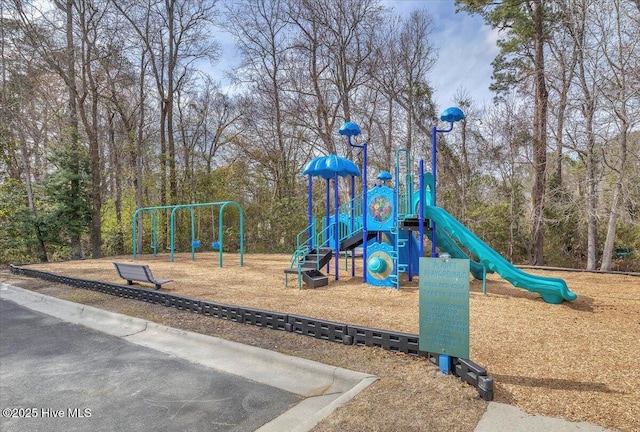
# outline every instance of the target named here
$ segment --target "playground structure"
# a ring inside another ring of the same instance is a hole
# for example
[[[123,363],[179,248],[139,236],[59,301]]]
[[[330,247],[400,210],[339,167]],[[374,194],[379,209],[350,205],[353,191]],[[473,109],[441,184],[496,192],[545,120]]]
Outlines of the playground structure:
[[[308,226],[298,234],[296,248],[292,255],[290,268],[285,269],[285,275],[297,274],[299,289],[303,281],[312,288],[328,285],[328,277],[322,271],[326,265],[327,274],[333,258],[335,280],[339,279],[339,256],[344,253],[346,262],[351,256],[351,275],[355,277],[355,248],[362,247],[363,282],[375,286],[400,288],[402,272],[411,280],[419,272],[419,259],[424,256],[425,235],[431,240],[431,257],[438,257],[439,251],[455,258],[470,259],[470,270],[474,278],[483,280],[483,292],[486,292],[486,274],[495,272],[514,286],[540,294],[545,302],[555,304],[575,300],[577,296],[569,290],[563,279],[531,275],[517,268],[495,251],[450,214],[436,205],[436,134],[452,131],[454,122],[464,119],[464,114],[457,108],[448,108],[439,119],[450,123],[450,129],[439,130],[434,126],[432,137],[432,172],[424,172],[424,161],[420,160],[418,167],[417,190],[409,150],[399,149],[395,156],[395,184],[393,189],[385,184],[393,177],[386,171],[377,176],[378,183],[369,189],[367,182],[367,144],[358,145],[351,143],[351,138],[360,134],[360,128],[355,123],[347,122],[340,128],[340,134],[346,136],[349,145],[363,150],[363,172],[350,160],[334,155],[316,157],[304,167],[303,174],[308,176]],[[313,180],[317,176],[326,182],[326,208],[324,217],[316,218],[313,214]],[[339,205],[339,177],[350,178],[351,190],[350,201]],[[355,177],[362,177],[362,195],[355,196]],[[333,208],[331,204],[331,184],[333,184]]]
[[[211,208],[213,214],[215,208],[219,207],[218,218],[218,238],[212,240],[211,248],[219,253],[219,266],[223,267],[224,233],[224,212],[227,207],[234,207],[238,210],[239,216],[239,243],[240,265],[244,266],[244,213],[242,208],[237,202],[231,201],[224,201],[221,202],[197,203],[147,207],[140,208],[135,211],[132,218],[132,233],[133,259],[135,260],[137,256],[138,244],[138,229],[137,231],[138,217],[143,218],[145,213],[150,213],[152,220],[152,249],[154,257],[158,255],[158,212],[162,212],[171,211],[169,219],[169,241],[170,261],[174,262],[176,246],[176,213],[181,210],[187,210],[190,214],[190,236],[191,240],[190,247],[192,260],[195,260],[195,255],[196,251],[202,244],[201,240],[196,237],[196,209],[205,208]],[[213,228],[214,220],[212,215],[212,232],[216,232]]]

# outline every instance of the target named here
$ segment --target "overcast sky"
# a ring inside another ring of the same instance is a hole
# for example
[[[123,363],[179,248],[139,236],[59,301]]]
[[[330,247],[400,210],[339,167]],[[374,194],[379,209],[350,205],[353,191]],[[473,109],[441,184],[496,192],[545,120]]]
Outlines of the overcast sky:
[[[492,95],[488,88],[491,82],[492,68],[491,63],[499,52],[496,44],[497,32],[485,25],[483,19],[478,16],[472,16],[464,12],[455,13],[454,0],[389,0],[382,2],[387,6],[394,9],[398,14],[405,14],[415,9],[426,8],[433,18],[434,30],[433,36],[435,45],[439,52],[439,58],[432,75],[431,82],[435,89],[435,101],[440,112],[453,104],[453,99],[458,89],[464,89],[475,101],[478,107],[482,106],[483,102],[491,102]]]
[[[491,63],[498,53],[496,42],[498,33],[485,25],[481,17],[462,12],[455,14],[454,0],[382,0],[384,5],[403,15],[420,8],[426,8],[433,18],[434,30],[433,34],[434,44],[439,53],[439,58],[434,68],[431,78],[431,83],[435,89],[435,99],[438,113],[452,105],[455,94],[460,89],[468,92],[480,108],[484,102],[491,102],[492,96],[488,89],[491,81],[492,68]],[[233,38],[227,33],[220,31],[216,36],[223,48],[223,55],[221,61],[213,67],[214,76],[217,75],[224,85],[223,71],[228,70],[237,64]]]

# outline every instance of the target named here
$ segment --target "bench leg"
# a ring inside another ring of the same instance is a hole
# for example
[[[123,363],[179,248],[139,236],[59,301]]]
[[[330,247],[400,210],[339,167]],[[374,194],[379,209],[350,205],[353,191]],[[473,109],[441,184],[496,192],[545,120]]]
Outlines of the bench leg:
[[[133,285],[133,281],[131,280],[127,280],[127,285]]]
[[[160,290],[161,289],[161,285],[159,284],[155,284],[155,288],[156,290]]]

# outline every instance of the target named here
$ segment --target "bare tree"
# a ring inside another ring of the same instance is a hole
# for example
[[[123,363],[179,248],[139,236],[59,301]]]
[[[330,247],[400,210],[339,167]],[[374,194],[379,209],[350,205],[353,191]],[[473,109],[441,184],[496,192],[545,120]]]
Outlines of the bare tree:
[[[501,221],[495,221],[490,225],[499,225],[505,218],[508,225],[508,239],[503,252],[512,260],[521,254],[516,251],[524,249],[530,257],[532,244],[527,239],[527,229],[523,222],[526,218],[526,205],[524,193],[525,184],[531,181],[531,173],[529,167],[532,155],[529,143],[531,139],[530,131],[527,125],[531,115],[530,110],[514,92],[502,96],[500,103],[488,107],[483,118],[482,126],[484,139],[480,141],[482,158],[477,161],[491,188],[491,195],[495,195],[500,202],[505,202],[508,210],[508,216],[500,215]],[[494,178],[498,183],[497,187],[491,183]],[[472,223],[477,224],[478,220]]]
[[[177,184],[176,149],[174,129],[174,110],[175,96],[178,89],[185,85],[195,62],[202,59],[217,60],[219,53],[219,46],[210,36],[210,26],[215,16],[217,1],[201,0],[148,0],[145,4],[135,1],[113,3],[133,27],[146,51],[160,101],[159,128],[160,132],[161,192],[161,204],[167,203],[166,188],[167,180],[169,187],[169,201],[174,202],[178,195]]]
[[[268,175],[268,183],[273,185],[273,196],[277,198],[292,196],[298,169],[301,149],[295,139],[295,135],[286,121],[286,110],[288,94],[286,90],[286,77],[287,57],[291,48],[291,44],[286,13],[285,2],[278,0],[244,0],[231,4],[225,15],[225,27],[236,39],[242,58],[238,71],[238,80],[250,90],[241,103],[244,115],[240,124],[245,133],[235,139],[241,151],[265,168]]]
[[[578,53],[575,44],[570,35],[565,30],[565,25],[571,22],[571,8],[565,7],[559,7],[562,19],[558,20],[558,27],[554,33],[554,37],[550,39],[549,50],[553,61],[548,69],[549,81],[549,87],[555,94],[556,98],[550,106],[551,111],[556,121],[554,135],[556,145],[555,154],[555,170],[552,177],[553,183],[556,187],[562,187],[562,178],[565,118],[568,104],[569,92],[571,88],[575,74]]]
[[[586,207],[585,212],[587,223],[587,270],[595,270],[597,262],[598,241],[597,237],[597,220],[598,198],[597,193],[599,162],[597,152],[597,141],[595,119],[596,113],[599,107],[599,84],[602,78],[600,75],[601,51],[593,46],[594,41],[589,31],[588,22],[592,11],[592,0],[578,0],[573,3],[571,16],[572,22],[568,27],[568,31],[574,41],[578,53],[576,77],[578,81],[577,85],[579,89],[579,110],[582,116],[583,125],[581,142],[575,149],[580,154],[585,166]]]
[[[634,32],[631,18],[635,13],[627,2],[619,0],[614,0],[606,5],[610,9],[608,13],[602,11],[594,16],[596,31],[601,37],[600,42],[608,70],[607,79],[603,80],[603,94],[613,114],[613,121],[616,125],[618,147],[617,158],[606,165],[614,172],[615,180],[608,218],[607,230],[600,271],[611,271],[613,254],[615,245],[617,223],[623,201],[623,185],[625,181],[628,149],[628,136],[634,125],[638,124],[637,118],[640,113],[638,105],[640,98],[640,82],[629,78],[633,76],[633,71],[640,69],[640,32],[637,27]],[[605,7],[601,3],[600,8]]]
[[[380,40],[376,47],[375,61],[369,72],[372,78],[372,87],[379,89],[388,99],[387,143],[391,143],[394,138],[396,143],[412,152],[413,156],[425,150],[422,146],[414,146],[417,141],[429,141],[431,127],[435,117],[435,106],[432,99],[433,90],[429,82],[429,75],[437,59],[437,51],[431,39],[433,28],[432,18],[426,9],[412,11],[406,18],[395,17],[388,21],[378,36]],[[387,144],[390,163],[396,150],[393,145]]]

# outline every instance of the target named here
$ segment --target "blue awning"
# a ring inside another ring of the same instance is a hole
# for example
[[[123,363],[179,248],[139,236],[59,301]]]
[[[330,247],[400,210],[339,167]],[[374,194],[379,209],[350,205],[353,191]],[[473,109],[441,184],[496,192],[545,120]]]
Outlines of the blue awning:
[[[387,181],[392,179],[392,175],[387,171],[381,171],[376,177],[378,180]]]
[[[305,167],[302,172],[305,175],[318,176],[327,179],[334,178],[336,174],[342,177],[353,176],[358,177],[361,175],[360,170],[351,160],[332,154],[332,155],[317,157],[311,160]]]

